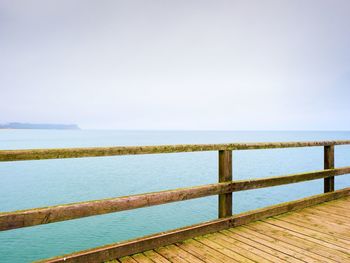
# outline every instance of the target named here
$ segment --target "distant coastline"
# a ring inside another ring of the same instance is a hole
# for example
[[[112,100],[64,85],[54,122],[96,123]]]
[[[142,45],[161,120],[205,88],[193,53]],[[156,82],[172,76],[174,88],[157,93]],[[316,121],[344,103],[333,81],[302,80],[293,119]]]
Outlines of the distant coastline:
[[[29,123],[11,122],[12,123],[0,124],[0,129],[47,129],[66,130],[80,130],[79,126],[75,124],[48,124],[44,123],[38,124]]]

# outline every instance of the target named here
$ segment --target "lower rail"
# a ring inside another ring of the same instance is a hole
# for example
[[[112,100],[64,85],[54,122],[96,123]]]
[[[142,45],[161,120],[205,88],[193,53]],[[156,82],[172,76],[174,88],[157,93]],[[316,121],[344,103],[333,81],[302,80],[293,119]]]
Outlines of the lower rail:
[[[326,178],[342,175],[350,173],[350,167],[332,169],[288,175],[249,180],[238,180],[229,182],[206,185],[202,186],[185,188],[121,197],[62,205],[24,210],[0,213],[0,231],[51,223],[62,221],[103,214],[128,210],[186,200],[221,194],[225,194],[239,191],[269,187]]]
[[[293,211],[314,205],[344,197],[350,196],[350,188],[344,189],[309,197],[294,201],[279,204],[235,215],[231,217],[215,220],[169,231],[147,236],[123,242],[107,245],[92,249],[39,261],[41,263],[56,263],[63,262],[86,263],[101,262],[114,259],[133,254],[153,249],[178,242],[198,236],[211,233],[237,226],[243,225],[248,223],[284,213]]]

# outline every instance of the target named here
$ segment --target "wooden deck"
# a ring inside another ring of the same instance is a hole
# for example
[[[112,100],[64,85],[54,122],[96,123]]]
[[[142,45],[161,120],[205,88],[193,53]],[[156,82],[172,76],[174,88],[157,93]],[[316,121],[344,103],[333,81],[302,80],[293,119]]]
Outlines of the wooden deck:
[[[125,263],[148,262],[157,262],[161,263],[172,262],[252,262],[350,262],[350,196],[296,211],[272,217],[245,225],[194,238],[181,242],[110,261],[108,263],[121,262]]]

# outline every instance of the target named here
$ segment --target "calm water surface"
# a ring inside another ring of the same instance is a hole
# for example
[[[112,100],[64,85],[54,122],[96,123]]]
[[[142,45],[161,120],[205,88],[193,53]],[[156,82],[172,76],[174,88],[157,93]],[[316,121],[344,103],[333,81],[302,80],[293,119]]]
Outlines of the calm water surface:
[[[201,152],[199,153],[185,153],[69,159],[11,162],[0,162],[0,212],[97,199],[213,183],[217,182],[217,152]],[[217,197],[209,197],[194,200],[75,220],[8,231],[0,232],[0,262],[26,262],[72,252],[175,228],[214,219],[217,215]],[[165,131],[103,131],[15,130],[0,130],[0,149],[106,146],[199,143],[251,142],[311,140],[337,140],[350,139],[350,132],[275,132]],[[243,179],[282,175],[319,169],[323,169],[323,147],[306,148],[238,151],[233,152],[233,173],[235,179]],[[244,211],[320,193],[324,190],[322,180],[298,184],[234,193],[234,212],[238,213]],[[337,146],[335,152],[335,167],[350,166],[350,146]],[[336,178],[336,189],[350,186],[350,176],[341,176]]]

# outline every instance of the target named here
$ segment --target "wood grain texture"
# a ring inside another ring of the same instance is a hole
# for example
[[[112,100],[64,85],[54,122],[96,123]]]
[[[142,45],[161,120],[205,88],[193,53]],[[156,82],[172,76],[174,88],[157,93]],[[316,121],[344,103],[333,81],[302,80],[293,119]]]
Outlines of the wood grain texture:
[[[52,159],[72,158],[93,157],[125,155],[150,154],[171,153],[187,152],[214,151],[229,150],[227,151],[238,150],[267,149],[282,148],[307,147],[342,145],[350,144],[350,140],[336,141],[316,141],[294,142],[276,142],[254,143],[239,143],[217,144],[204,144],[170,145],[148,146],[127,146],[105,147],[73,148],[45,149],[34,149],[12,150],[0,150],[0,161],[14,161],[29,160]]]
[[[82,262],[86,263],[93,262],[100,262],[110,260],[145,251],[172,244],[203,235],[216,232],[233,227],[247,224],[253,221],[259,220],[278,215],[282,213],[289,212],[336,199],[350,196],[350,188],[331,192],[280,204],[261,209],[239,214],[228,218],[219,219],[212,221],[161,233],[123,242],[108,245],[75,253],[49,259],[38,262],[48,262],[52,263],[63,262]]]
[[[232,151],[219,151],[218,159],[219,163],[218,162],[219,170],[219,183],[230,182],[232,181]],[[230,193],[220,194],[218,200],[218,217],[221,218],[232,216],[232,192],[228,192]]]
[[[325,146],[324,149],[324,169],[333,169],[334,167],[334,146],[332,145],[330,146]],[[323,179],[325,180],[324,181],[324,193],[334,191],[334,176]]]
[[[336,176],[350,173],[350,167],[344,167],[335,169],[318,171],[314,172],[275,177],[271,177],[251,180],[243,180],[193,187],[170,190],[151,193],[120,197],[91,201],[81,202],[70,204],[23,210],[11,212],[0,212],[0,231],[51,223],[68,220],[91,216],[140,208],[180,201],[188,200],[203,197],[240,191],[281,185],[319,179],[331,176]]]

